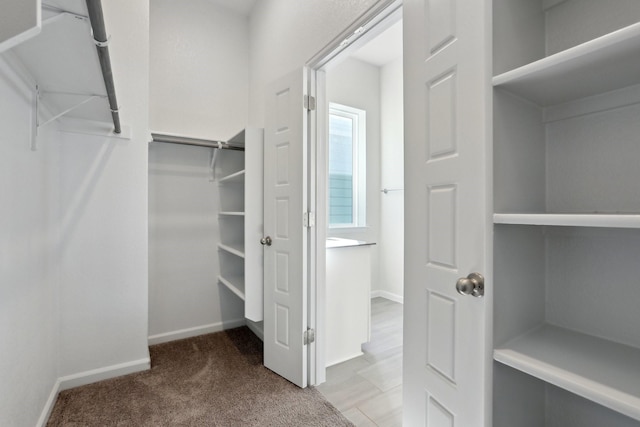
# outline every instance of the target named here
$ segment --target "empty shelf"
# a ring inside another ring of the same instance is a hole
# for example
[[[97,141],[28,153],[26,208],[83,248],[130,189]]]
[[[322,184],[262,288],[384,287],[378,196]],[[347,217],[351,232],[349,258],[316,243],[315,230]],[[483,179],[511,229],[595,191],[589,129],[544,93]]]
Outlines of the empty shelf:
[[[494,224],[536,225],[563,226],[588,227],[628,228],[640,228],[640,214],[557,214],[535,213],[496,213],[494,216]]]
[[[218,279],[220,282],[222,284],[230,290],[241,299],[244,301],[245,300],[244,285],[244,278],[240,276],[227,277],[219,276]]]
[[[640,421],[640,349],[620,344],[550,325],[545,325],[540,328],[510,341],[501,348],[494,350],[494,359],[497,361],[576,394]]]
[[[242,243],[219,243],[218,245],[219,249],[221,249],[225,251],[240,257],[244,259],[244,244]]]
[[[242,170],[225,176],[219,179],[219,182],[241,182],[244,178],[245,174],[245,170]]]
[[[493,84],[530,100],[541,106],[555,105],[597,94],[602,93],[640,83],[640,22],[617,31],[494,77]]]

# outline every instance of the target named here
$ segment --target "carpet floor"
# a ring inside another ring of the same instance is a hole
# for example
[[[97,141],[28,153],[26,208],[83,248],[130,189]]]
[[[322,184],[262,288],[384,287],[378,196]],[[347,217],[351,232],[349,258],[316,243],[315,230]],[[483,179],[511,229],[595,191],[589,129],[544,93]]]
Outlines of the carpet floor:
[[[262,342],[246,327],[152,346],[150,350],[152,365],[151,370],[104,381],[60,392],[47,425],[51,427],[66,426],[193,426],[256,427],[349,426],[353,425],[313,387],[301,389],[262,366]]]

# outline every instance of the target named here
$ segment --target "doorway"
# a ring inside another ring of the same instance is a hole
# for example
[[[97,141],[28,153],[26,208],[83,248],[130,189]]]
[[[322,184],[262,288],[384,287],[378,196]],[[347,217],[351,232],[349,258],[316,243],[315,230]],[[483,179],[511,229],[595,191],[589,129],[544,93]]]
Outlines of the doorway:
[[[326,138],[318,137],[320,150],[324,147],[324,165],[318,165],[318,187],[323,183],[326,203],[323,220],[317,223],[326,229],[327,242],[325,270],[325,305],[319,311],[324,309],[326,381],[318,389],[356,425],[400,425],[402,414],[402,354],[404,235],[404,193],[402,32],[401,9],[397,9],[378,23],[368,36],[355,41],[317,71],[318,79],[318,134],[326,133]],[[360,302],[366,297],[366,312],[362,313]],[[362,321],[366,328],[362,339]]]

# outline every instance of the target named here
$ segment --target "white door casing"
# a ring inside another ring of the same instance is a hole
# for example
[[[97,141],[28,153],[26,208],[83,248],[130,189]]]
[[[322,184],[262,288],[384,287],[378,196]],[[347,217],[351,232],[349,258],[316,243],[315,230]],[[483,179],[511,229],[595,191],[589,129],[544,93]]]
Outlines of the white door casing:
[[[307,203],[307,111],[304,107],[303,99],[307,86],[307,70],[303,68],[281,78],[267,87],[265,125],[264,166],[264,234],[272,238],[272,246],[264,246],[264,362],[265,366],[300,387],[307,387],[307,346],[303,343],[307,322],[307,230],[302,222]]]
[[[404,0],[405,191],[405,286],[403,420],[406,426],[451,427],[491,426],[491,212],[490,190],[491,156],[491,0]],[[485,276],[487,287],[484,297],[463,296],[456,292],[456,280],[475,271]]]

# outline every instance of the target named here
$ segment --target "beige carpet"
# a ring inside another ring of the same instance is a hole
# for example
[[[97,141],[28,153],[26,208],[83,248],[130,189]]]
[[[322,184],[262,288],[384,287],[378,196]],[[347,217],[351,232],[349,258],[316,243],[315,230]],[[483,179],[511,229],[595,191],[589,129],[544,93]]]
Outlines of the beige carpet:
[[[245,327],[150,347],[152,370],[60,392],[47,426],[250,426],[296,426],[353,426],[350,422],[345,418],[314,388],[300,389],[262,366],[262,343]]]

